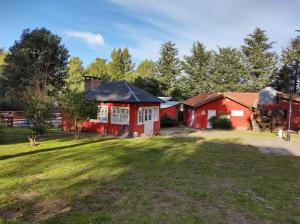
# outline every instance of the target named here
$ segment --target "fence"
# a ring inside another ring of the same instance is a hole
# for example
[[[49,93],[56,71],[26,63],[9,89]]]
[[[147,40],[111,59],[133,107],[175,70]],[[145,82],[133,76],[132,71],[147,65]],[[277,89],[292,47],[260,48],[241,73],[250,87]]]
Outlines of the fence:
[[[28,127],[33,123],[28,119],[26,118],[25,113],[24,111],[0,111],[0,119],[2,123],[9,127]],[[48,122],[50,122],[52,127],[60,127],[62,122],[62,118],[61,113],[54,113],[52,119]]]

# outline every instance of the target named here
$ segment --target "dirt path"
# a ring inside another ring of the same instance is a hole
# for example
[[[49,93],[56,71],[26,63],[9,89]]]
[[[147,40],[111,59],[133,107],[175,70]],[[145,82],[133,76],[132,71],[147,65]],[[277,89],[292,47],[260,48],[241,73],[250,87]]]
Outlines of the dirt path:
[[[289,155],[300,156],[300,134],[292,134],[290,143],[281,138],[277,137],[275,133],[266,133],[256,132],[237,130],[230,131],[214,130],[197,130],[181,127],[177,128],[165,128],[161,130],[161,134],[167,136],[171,135],[172,136],[190,136],[210,138],[214,138],[229,139],[236,140],[242,143],[254,146],[258,148],[258,150],[264,153],[272,153],[285,155]]]

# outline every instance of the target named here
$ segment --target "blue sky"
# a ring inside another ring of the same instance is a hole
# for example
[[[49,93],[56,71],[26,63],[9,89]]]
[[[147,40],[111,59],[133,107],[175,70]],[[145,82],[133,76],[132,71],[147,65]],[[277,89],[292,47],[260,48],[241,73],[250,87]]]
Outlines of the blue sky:
[[[157,60],[160,46],[163,42],[170,40],[176,43],[181,55],[188,54],[194,40],[198,40],[204,43],[208,49],[215,49],[219,46],[228,46],[237,47],[241,45],[245,36],[253,31],[256,26],[265,29],[271,41],[275,41],[274,49],[279,52],[281,48],[287,46],[290,39],[297,34],[293,31],[300,28],[300,0],[213,0],[206,1],[176,0],[93,0],[45,0],[41,1],[35,0],[0,0],[0,47],[7,49],[19,38],[23,29],[27,28],[44,27],[59,35],[72,56],[79,56],[86,66],[97,57],[108,59],[113,48],[118,47],[128,47],[136,64],[145,58]]]

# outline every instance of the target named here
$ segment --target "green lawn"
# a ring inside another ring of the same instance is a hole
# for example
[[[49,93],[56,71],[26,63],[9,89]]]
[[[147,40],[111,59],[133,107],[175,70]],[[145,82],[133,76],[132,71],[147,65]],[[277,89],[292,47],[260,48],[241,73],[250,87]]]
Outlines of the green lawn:
[[[7,136],[10,142],[0,147],[0,223],[86,223],[252,223],[300,223],[300,157],[263,154],[248,146],[225,139],[205,139],[198,137],[157,137],[142,139],[112,139],[97,137],[85,137],[75,141],[69,136],[60,137],[57,133],[52,134],[37,146],[31,147],[26,144],[26,135],[29,130],[9,129]]]

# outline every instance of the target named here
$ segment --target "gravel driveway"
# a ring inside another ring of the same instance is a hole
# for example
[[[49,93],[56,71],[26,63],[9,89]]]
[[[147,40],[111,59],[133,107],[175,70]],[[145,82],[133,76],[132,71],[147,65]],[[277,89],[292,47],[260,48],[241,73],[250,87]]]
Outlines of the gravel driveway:
[[[189,136],[211,138],[218,138],[230,140],[231,139],[239,142],[257,147],[258,150],[264,153],[272,153],[285,155],[289,155],[300,156],[300,134],[292,134],[290,142],[284,140],[284,139],[277,137],[275,133],[263,132],[257,132],[238,130],[227,131],[219,130],[198,130],[182,127],[178,127],[174,128],[165,128],[161,129],[161,135],[166,136]]]

